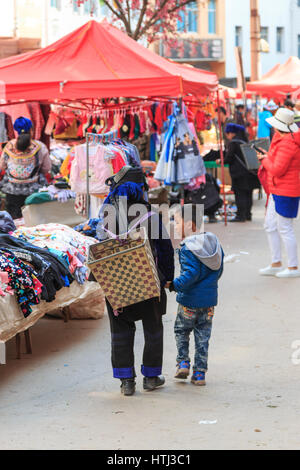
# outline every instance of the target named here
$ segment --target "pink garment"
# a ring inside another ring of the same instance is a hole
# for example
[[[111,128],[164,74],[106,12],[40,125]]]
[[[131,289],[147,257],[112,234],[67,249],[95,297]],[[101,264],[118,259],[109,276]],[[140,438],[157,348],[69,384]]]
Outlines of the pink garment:
[[[0,271],[0,282],[5,283],[3,284],[8,284],[9,280],[8,272]]]
[[[112,167],[104,158],[105,150],[104,146],[100,145],[95,146],[91,145],[89,149],[89,190],[90,194],[106,194],[108,189],[104,182],[112,175]],[[72,191],[82,194],[86,194],[87,190],[87,183],[86,146],[86,144],[75,146],[75,158],[72,164],[70,176],[70,183]]]
[[[201,184],[206,184],[206,176],[204,173],[203,175],[191,179],[191,180],[188,184],[184,186],[184,189],[192,191],[200,188]]]
[[[57,119],[57,115],[53,112],[51,112],[48,119],[46,126],[44,131],[46,135],[51,135],[54,129]]]

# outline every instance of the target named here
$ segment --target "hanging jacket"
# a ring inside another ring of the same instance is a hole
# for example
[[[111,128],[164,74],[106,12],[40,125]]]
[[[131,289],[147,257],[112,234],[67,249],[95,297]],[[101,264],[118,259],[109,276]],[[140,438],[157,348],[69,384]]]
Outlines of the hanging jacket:
[[[300,131],[293,134],[287,134],[283,136],[278,133],[275,134],[267,157],[262,161],[263,167],[268,171],[268,183],[271,194],[289,197],[300,197]]]
[[[273,116],[271,112],[266,110],[265,110],[259,113],[258,131],[257,136],[259,138],[266,138],[271,136],[271,132],[272,126],[265,120],[272,117]]]
[[[194,308],[209,308],[217,305],[218,301],[218,282],[223,272],[223,263],[224,253],[217,237],[211,233],[203,233],[199,235],[194,235],[185,239],[181,244],[181,248],[179,252],[179,258],[181,269],[180,276],[173,281],[174,289],[177,293],[177,302],[185,307]]]

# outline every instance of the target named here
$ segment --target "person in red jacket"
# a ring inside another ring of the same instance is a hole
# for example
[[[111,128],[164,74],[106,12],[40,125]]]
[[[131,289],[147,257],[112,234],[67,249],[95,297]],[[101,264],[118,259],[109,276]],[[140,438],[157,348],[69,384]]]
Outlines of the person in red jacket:
[[[300,132],[298,127],[294,122],[294,112],[285,108],[280,108],[275,115],[267,120],[276,131],[275,135],[268,153],[259,157],[262,162],[263,167],[267,170],[268,178],[268,183],[271,195],[269,200],[265,224],[265,228],[268,235],[272,256],[272,265],[259,271],[261,275],[283,278],[300,277],[297,243],[293,226],[293,221],[298,215],[300,196]],[[283,269],[282,263],[281,240],[282,240],[286,249],[288,257],[288,269]]]

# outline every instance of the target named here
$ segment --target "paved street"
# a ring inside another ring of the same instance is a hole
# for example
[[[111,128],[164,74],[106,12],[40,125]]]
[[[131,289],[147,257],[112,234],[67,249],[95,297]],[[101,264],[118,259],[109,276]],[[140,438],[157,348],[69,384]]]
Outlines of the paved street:
[[[33,356],[23,354],[21,361],[15,360],[15,341],[9,342],[7,348],[7,366],[0,366],[0,449],[259,449],[295,449],[300,447],[300,407],[299,390],[300,366],[292,363],[292,343],[300,338],[299,296],[300,280],[282,280],[258,277],[258,269],[267,265],[269,261],[267,241],[262,228],[265,203],[256,201],[253,223],[233,224],[226,229],[223,224],[209,226],[220,238],[227,255],[238,254],[234,261],[227,263],[220,287],[220,302],[216,314],[210,348],[209,369],[207,376],[207,387],[200,388],[174,380],[176,350],[173,329],[176,308],[175,295],[169,295],[168,313],[165,318],[165,349],[164,372],[167,382],[164,388],[151,393],[143,392],[141,376],[137,379],[137,392],[135,396],[126,398],[120,395],[118,381],[112,378],[110,359],[110,338],[108,318],[96,321],[72,321],[66,324],[61,320],[44,318],[32,328]],[[139,324],[136,339],[136,365],[138,370],[141,362],[143,339]],[[298,220],[297,233],[300,241],[300,224]]]

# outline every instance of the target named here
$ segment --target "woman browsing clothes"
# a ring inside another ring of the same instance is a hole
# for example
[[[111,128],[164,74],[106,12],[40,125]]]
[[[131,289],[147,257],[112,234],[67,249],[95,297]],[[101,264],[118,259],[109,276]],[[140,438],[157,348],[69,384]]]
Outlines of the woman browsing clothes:
[[[243,154],[241,149],[241,145],[247,143],[248,139],[246,135],[246,130],[244,126],[241,126],[234,123],[230,123],[226,125],[225,131],[228,143],[224,161],[225,164],[229,164],[229,169],[232,181],[232,189],[235,195],[235,199],[237,208],[237,214],[230,222],[244,222],[252,220],[253,190],[260,187],[260,183],[256,174],[249,171],[247,168]]]
[[[12,140],[7,143],[3,151],[0,162],[0,170],[5,172],[3,179],[0,184],[0,188],[6,196],[6,209],[15,220],[22,217],[21,209],[27,197],[36,192],[47,183],[45,176],[51,169],[51,161],[47,147],[42,142],[32,139],[31,135],[32,129],[32,122],[28,119],[24,117],[19,117],[14,124],[14,128],[18,134],[18,138]]]

